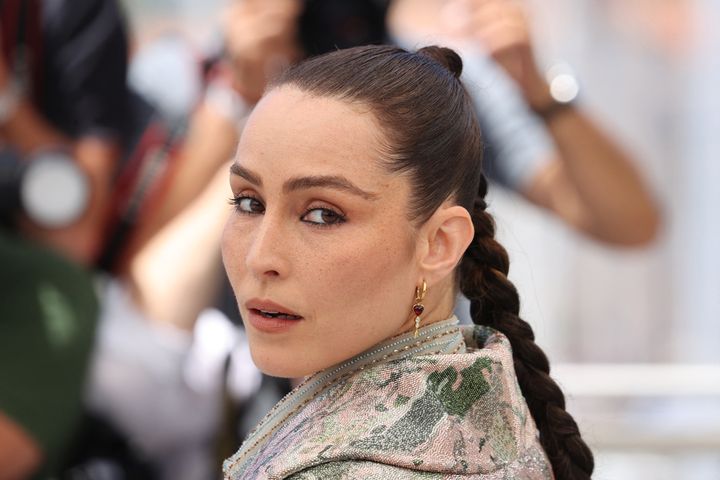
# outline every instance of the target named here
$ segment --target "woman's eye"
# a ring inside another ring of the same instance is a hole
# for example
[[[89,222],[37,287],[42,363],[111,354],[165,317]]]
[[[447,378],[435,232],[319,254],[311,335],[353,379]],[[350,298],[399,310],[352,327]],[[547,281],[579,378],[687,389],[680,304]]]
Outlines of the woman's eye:
[[[308,211],[302,218],[303,221],[318,225],[334,225],[342,223],[345,221],[345,217],[335,211],[325,208],[315,208]]]
[[[260,201],[255,198],[246,196],[237,196],[232,199],[231,202],[236,208],[240,212],[250,214],[260,214],[264,213],[264,205]]]

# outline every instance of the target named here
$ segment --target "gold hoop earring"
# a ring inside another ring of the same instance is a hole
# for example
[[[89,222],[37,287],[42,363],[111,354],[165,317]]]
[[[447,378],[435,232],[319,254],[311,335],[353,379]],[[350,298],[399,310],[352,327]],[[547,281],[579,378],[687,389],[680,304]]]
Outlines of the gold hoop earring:
[[[420,316],[424,311],[424,306],[422,303],[426,294],[427,290],[427,285],[424,279],[421,287],[416,287],[415,294],[415,302],[412,308],[413,312],[415,315],[415,324],[414,337],[418,337],[418,332],[420,325],[421,320]]]

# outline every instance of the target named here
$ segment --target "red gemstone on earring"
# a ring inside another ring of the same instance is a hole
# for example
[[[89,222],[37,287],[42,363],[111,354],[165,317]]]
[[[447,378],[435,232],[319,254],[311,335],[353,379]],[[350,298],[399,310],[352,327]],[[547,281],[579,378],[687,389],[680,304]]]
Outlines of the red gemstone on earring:
[[[421,304],[414,304],[412,308],[416,316],[420,316],[423,312],[424,310],[424,306]]]

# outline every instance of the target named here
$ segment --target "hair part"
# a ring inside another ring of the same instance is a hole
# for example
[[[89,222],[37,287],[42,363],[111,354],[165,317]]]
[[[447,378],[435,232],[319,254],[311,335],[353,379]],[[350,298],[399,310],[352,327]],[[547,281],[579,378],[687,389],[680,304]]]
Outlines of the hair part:
[[[581,437],[577,425],[565,408],[564,394],[549,375],[549,361],[535,342],[532,327],[519,317],[520,302],[516,289],[508,279],[509,262],[506,250],[494,239],[495,229],[493,219],[486,211],[487,182],[482,173],[482,143],[480,131],[471,100],[459,79],[462,71],[462,61],[454,51],[441,47],[425,47],[414,54],[393,46],[366,46],[337,51],[310,59],[288,69],[271,84],[270,88],[291,85],[309,94],[366,105],[380,123],[384,137],[384,164],[390,172],[409,175],[412,191],[408,215],[411,221],[422,224],[448,199],[470,211],[475,231],[473,241],[465,253],[457,270],[456,284],[471,302],[471,315],[475,323],[494,327],[510,340],[518,382],[540,433],[540,441],[551,462],[557,480],[590,479],[594,465],[592,453]]]

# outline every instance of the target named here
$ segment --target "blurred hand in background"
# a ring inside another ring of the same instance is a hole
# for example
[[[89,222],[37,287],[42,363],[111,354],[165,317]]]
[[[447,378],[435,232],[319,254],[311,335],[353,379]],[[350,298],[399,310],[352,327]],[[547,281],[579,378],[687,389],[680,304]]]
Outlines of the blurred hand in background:
[[[298,20],[303,8],[303,3],[299,0],[236,0],[229,6],[224,19],[227,51],[232,64],[235,76],[236,88],[248,103],[255,103],[263,93],[268,79],[285,67],[301,58],[302,53],[298,40]]]
[[[466,41],[470,40],[479,44],[510,75],[520,88],[530,106],[541,106],[548,102],[548,86],[537,65],[531,38],[530,26],[525,5],[517,0],[450,0],[444,7],[442,27],[445,29],[444,34]]]

